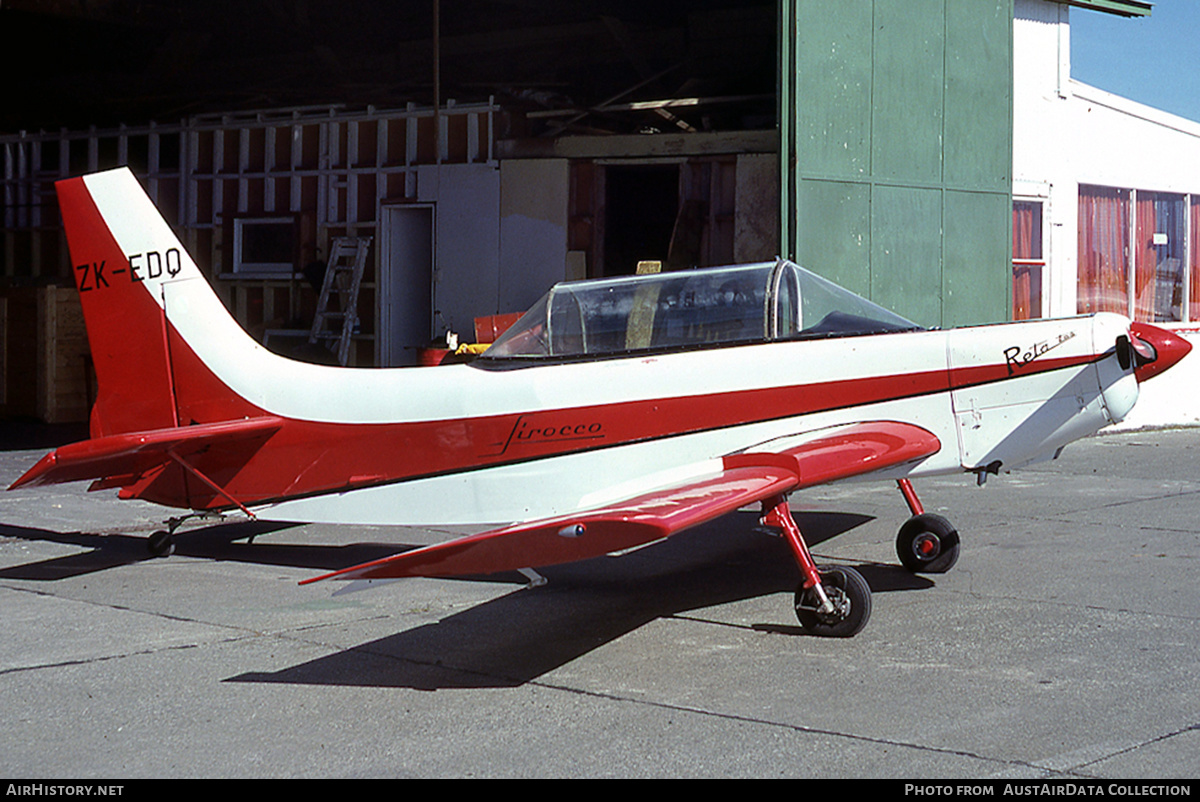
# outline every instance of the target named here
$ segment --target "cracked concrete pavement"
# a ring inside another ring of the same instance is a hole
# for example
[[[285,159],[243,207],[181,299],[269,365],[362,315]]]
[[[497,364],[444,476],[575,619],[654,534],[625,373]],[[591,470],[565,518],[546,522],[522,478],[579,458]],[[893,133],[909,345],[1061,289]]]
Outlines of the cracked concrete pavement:
[[[667,777],[1186,778],[1200,775],[1200,501],[1200,429],[1101,435],[1073,445],[1055,462],[992,479],[980,490],[969,475],[918,482],[925,508],[951,517],[964,537],[963,557],[946,576],[912,576],[898,567],[892,542],[908,511],[893,485],[847,483],[794,495],[792,505],[819,561],[857,566],[873,589],[873,619],[854,640],[826,640],[803,635],[790,609],[797,572],[782,541],[754,531],[756,515],[745,511],[625,556],[545,569],[548,586],[527,590],[518,575],[468,580],[405,580],[363,593],[332,595],[337,586],[296,584],[317,573],[448,537],[463,530],[201,522],[185,527],[173,557],[150,559],[143,542],[167,511],[72,485],[0,493],[0,774],[44,777]],[[42,454],[39,450],[0,451],[0,480],[7,485]]]

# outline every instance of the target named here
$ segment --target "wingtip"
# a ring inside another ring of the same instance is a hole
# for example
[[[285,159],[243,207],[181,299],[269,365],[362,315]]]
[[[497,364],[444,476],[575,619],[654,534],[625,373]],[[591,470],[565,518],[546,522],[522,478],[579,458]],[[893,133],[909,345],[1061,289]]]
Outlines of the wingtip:
[[[314,577],[310,577],[299,581],[298,585],[302,586],[311,584],[337,576],[339,572],[332,572]]]
[[[42,483],[41,478],[53,470],[57,464],[57,451],[52,451],[44,456],[31,468],[23,474],[6,489],[10,491],[27,486],[35,486]]]

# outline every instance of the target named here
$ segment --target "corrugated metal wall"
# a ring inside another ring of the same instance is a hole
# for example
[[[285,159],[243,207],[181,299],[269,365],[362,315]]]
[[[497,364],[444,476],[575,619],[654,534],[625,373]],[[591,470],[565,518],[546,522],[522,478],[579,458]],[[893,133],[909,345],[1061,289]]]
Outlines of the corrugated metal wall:
[[[1012,0],[860,0],[851,3],[781,0],[780,85],[782,228],[783,249],[806,266],[918,322],[928,325],[950,326],[1008,319],[1011,294],[1012,49]]]

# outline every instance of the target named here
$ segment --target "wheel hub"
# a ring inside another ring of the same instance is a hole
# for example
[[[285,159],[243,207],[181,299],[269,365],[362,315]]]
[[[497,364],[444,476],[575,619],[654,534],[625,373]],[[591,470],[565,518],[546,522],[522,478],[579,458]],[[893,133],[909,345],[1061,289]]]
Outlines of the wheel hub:
[[[842,589],[832,585],[827,584],[823,586],[828,599],[835,609],[831,612],[826,613],[820,611],[814,595],[810,592],[805,595],[804,603],[797,605],[797,609],[814,613],[821,622],[828,625],[835,624],[846,619],[850,612],[851,606],[851,600]]]
[[[851,602],[849,598],[843,590],[836,587],[826,589],[829,598],[836,611],[824,616],[830,623],[845,620],[849,614],[851,606]]]
[[[931,534],[926,533],[917,537],[913,542],[912,548],[915,555],[922,560],[931,560],[937,557],[941,551],[941,544],[939,539]]]

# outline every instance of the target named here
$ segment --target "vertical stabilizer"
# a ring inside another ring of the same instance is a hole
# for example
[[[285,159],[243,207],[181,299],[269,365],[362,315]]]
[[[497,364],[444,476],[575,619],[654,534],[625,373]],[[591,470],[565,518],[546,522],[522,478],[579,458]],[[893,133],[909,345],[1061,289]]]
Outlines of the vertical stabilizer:
[[[165,300],[179,281],[205,279],[130,171],[124,168],[58,182],[56,186],[71,257],[72,270],[80,296],[98,383],[98,393],[91,420],[92,437],[173,427],[181,424],[181,391],[186,396],[188,389],[176,386],[179,379],[178,363],[182,344],[165,313]],[[206,388],[207,396],[227,395],[227,389]]]
[[[110,173],[58,182],[56,186],[71,258],[72,269],[83,309],[98,385],[98,393],[91,419],[92,437],[177,425],[163,309],[153,294],[158,287],[145,281],[150,270],[122,248],[110,228],[88,181],[100,178],[111,196],[112,185],[128,183],[140,194],[145,195],[127,169]],[[165,252],[175,245],[157,249],[161,260]],[[167,267],[160,263],[156,267],[164,271]]]

